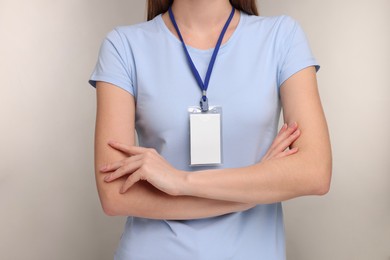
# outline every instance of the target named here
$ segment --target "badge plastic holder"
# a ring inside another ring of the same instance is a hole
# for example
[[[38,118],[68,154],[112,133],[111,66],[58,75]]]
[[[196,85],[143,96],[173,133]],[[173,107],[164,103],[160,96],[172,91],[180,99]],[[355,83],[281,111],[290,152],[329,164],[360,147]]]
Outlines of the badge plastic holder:
[[[188,112],[189,112],[190,130],[190,166],[215,166],[222,165],[222,108],[218,106],[209,107],[209,110],[203,113],[201,107],[189,107]]]

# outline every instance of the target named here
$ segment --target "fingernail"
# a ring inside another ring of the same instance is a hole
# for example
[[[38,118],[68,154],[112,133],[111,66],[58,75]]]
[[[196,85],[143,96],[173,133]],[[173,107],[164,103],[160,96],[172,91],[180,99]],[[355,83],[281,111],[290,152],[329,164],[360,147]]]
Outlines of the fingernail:
[[[295,122],[291,123],[290,123],[289,127],[292,128],[296,127],[297,125],[297,123]]]
[[[101,167],[100,170],[101,171],[105,171],[107,168],[107,166],[105,165]]]
[[[283,127],[282,128],[284,131],[287,127],[287,123],[284,123]]]
[[[108,181],[110,179],[110,175],[107,175],[104,179],[104,181]]]

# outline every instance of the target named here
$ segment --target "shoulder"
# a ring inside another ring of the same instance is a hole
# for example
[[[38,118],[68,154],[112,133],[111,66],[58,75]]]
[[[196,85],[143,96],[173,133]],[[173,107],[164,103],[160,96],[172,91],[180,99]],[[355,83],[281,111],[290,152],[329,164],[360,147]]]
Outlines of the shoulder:
[[[118,26],[114,28],[106,35],[105,39],[115,43],[120,42],[124,43],[128,43],[135,40],[139,40],[142,41],[143,39],[152,37],[159,34],[161,30],[159,22],[161,18],[158,16],[153,19],[149,21],[139,23],[131,25]]]
[[[244,18],[246,19],[246,25],[247,29],[259,30],[283,34],[288,33],[294,30],[299,25],[297,21],[292,17],[287,15],[271,16],[260,16],[250,15],[244,14]]]
[[[298,22],[293,18],[287,15],[271,16],[258,16],[243,14],[244,22],[244,37],[248,43],[252,41],[263,46],[267,46],[270,48],[275,49],[277,53],[281,52],[285,47],[289,45],[296,36],[294,36],[298,33],[300,38],[304,34]]]

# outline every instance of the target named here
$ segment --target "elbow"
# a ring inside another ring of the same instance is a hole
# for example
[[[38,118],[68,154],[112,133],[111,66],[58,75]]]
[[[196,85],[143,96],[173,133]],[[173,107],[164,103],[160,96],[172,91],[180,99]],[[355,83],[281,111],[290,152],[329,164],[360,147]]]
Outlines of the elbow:
[[[315,191],[314,190],[314,195],[322,196],[327,194],[330,190],[330,183],[325,182],[320,184],[319,184]]]
[[[327,194],[330,190],[331,180],[331,174],[332,176],[331,168],[327,169],[325,169],[320,172],[317,171],[317,175],[318,177],[314,180],[314,184],[312,186],[311,194],[314,195],[322,196]]]
[[[111,203],[105,202],[103,203],[102,201],[101,206],[102,204],[102,209],[105,215],[110,216],[118,216],[121,214],[118,214],[117,210],[115,208]]]
[[[109,194],[100,194],[100,200],[102,208],[103,211],[105,215],[110,216],[118,216],[122,215],[118,208],[118,203],[116,199],[111,197],[113,196]]]
[[[306,164],[306,174],[305,174],[308,178],[308,184],[309,189],[306,191],[308,195],[314,195],[321,196],[325,195],[330,191],[332,171],[332,157],[330,153],[328,154],[323,154],[319,156],[309,158],[306,162],[312,162]]]

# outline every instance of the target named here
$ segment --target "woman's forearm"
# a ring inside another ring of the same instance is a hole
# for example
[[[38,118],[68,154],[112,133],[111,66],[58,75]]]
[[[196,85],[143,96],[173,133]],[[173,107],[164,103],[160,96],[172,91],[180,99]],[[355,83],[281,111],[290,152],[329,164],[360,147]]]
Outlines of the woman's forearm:
[[[304,150],[299,153],[286,157],[262,162],[248,167],[233,169],[208,170],[197,172],[189,173],[182,190],[180,193],[188,195],[212,199],[234,201],[243,203],[266,204],[282,201],[305,195],[321,195],[326,193],[329,188],[331,167],[330,160],[325,157],[322,162],[314,160],[310,154],[305,155]]]
[[[170,196],[158,190],[146,182],[140,182],[136,184],[124,194],[118,193],[125,180],[123,178],[111,183],[105,183],[106,187],[100,190],[100,197],[104,212],[109,215],[121,216],[134,216],[155,219],[182,220],[189,219],[194,219],[218,216],[224,214],[246,210],[254,206],[249,204],[225,201],[207,199],[189,196]]]

